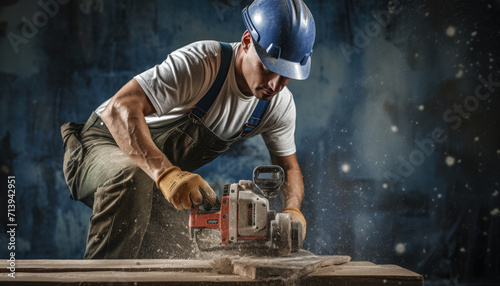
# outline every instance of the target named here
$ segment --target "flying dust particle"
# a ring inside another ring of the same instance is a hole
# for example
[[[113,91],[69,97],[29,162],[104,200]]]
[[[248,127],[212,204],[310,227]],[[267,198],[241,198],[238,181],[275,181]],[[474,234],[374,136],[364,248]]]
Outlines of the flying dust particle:
[[[406,250],[405,247],[406,246],[402,243],[398,243],[397,245],[396,243],[395,249],[396,253],[400,255],[404,254]]]
[[[346,163],[343,163],[341,166],[341,171],[345,173],[348,173],[350,170],[350,165]]]
[[[451,156],[447,156],[445,159],[445,162],[447,166],[453,166],[455,163],[455,158]]]
[[[453,26],[448,26],[448,27],[445,32],[446,32],[446,35],[450,37],[453,37],[456,33],[456,28]]]

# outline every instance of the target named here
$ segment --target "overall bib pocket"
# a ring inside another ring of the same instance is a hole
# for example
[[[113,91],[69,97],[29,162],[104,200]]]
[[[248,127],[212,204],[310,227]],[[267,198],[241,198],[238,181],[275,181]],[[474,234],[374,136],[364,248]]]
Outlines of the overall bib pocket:
[[[214,149],[212,143],[213,143],[212,138],[202,137],[194,137],[187,132],[182,128],[175,128],[170,133],[163,143],[162,150],[166,156],[174,165],[178,166],[183,170],[189,171],[191,172],[199,168],[215,159],[229,148],[230,143],[219,148]]]

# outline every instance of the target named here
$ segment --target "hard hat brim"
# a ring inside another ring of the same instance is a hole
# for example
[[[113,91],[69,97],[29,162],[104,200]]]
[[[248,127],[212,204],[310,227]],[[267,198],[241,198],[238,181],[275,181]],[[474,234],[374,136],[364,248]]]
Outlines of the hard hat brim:
[[[252,42],[259,57],[264,66],[271,71],[284,77],[297,80],[303,80],[307,79],[310,73],[311,61],[310,55],[305,63],[305,64],[289,61],[284,59],[280,59],[270,56],[264,48],[252,38]]]

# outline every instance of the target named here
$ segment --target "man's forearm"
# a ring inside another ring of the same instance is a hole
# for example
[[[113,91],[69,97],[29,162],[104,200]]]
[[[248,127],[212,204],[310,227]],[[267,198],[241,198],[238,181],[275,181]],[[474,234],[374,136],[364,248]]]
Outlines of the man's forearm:
[[[101,118],[108,128],[111,134],[122,151],[127,155],[143,170],[144,170],[155,182],[162,172],[173,165],[170,162],[154,143],[151,137],[148,126],[145,119],[144,105],[148,103],[141,102],[141,98],[134,95],[142,91],[137,83],[133,80],[120,90],[114,98],[110,102],[106,108],[101,114]]]
[[[304,195],[304,186],[302,176],[300,169],[292,169],[285,172],[286,174],[286,179],[283,187],[282,188],[285,197],[284,204],[284,208],[292,207],[300,209]]]
[[[285,175],[285,181],[282,187],[282,201],[285,208],[293,207],[294,208],[300,209],[304,195],[304,186],[302,174],[298,163],[295,154],[285,157],[280,157],[271,155],[272,163],[280,166],[284,169]]]
[[[143,170],[155,181],[163,171],[172,165],[161,151],[157,147],[151,138],[148,127],[143,115],[123,112],[111,112],[115,114],[108,117],[102,116],[103,122],[105,123],[120,149],[127,155]]]

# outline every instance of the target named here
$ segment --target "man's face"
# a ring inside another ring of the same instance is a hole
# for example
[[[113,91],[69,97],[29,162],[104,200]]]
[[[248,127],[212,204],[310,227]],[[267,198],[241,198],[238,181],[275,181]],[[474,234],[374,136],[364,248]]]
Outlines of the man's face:
[[[250,43],[243,61],[242,68],[242,72],[248,86],[250,92],[259,99],[268,101],[269,100],[283,89],[290,80],[290,79],[274,73],[266,68],[261,61],[254,47],[253,43]]]

